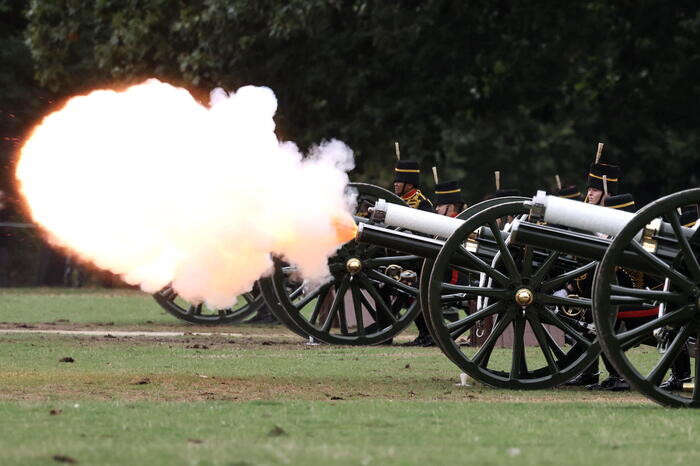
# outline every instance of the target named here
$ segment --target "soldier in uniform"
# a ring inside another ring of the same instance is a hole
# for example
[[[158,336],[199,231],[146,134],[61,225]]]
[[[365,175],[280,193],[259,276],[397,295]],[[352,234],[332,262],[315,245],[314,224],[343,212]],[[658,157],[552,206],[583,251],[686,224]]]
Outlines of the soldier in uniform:
[[[394,193],[399,196],[407,203],[409,207],[431,212],[433,212],[433,204],[420,192],[420,167],[417,162],[409,160],[398,160],[395,168],[394,185]]]
[[[690,356],[686,345],[681,351],[672,364],[670,377],[660,385],[660,388],[670,391],[682,390],[684,383],[691,382],[692,378],[691,371]],[[680,218],[681,225],[688,228],[694,227],[699,217],[698,205],[692,205],[683,207]]]
[[[600,162],[600,157],[603,145],[599,145],[599,150],[595,161],[590,167],[587,178],[587,189],[584,202],[597,205],[604,205],[606,199],[617,194],[621,172],[620,167],[609,163]],[[564,384],[568,386],[593,386],[598,384],[599,380],[598,361],[596,360],[580,374],[569,382]],[[569,291],[573,294],[585,297],[590,297],[593,277],[590,273],[577,278],[574,282],[569,285]]]
[[[573,185],[563,186],[560,179],[559,175],[556,175],[557,190],[555,193],[556,196],[562,198],[574,200],[581,200],[581,193],[577,186]]]
[[[410,160],[398,160],[395,168],[393,185],[395,194],[399,196],[406,202],[409,207],[425,211],[433,212],[433,204],[423,194],[420,189],[420,167],[418,162]],[[422,314],[419,314],[415,321],[419,334],[415,339],[405,344],[405,346],[435,346]],[[418,264],[416,264],[416,269],[418,268]]]
[[[619,166],[607,163],[596,162],[589,168],[587,192],[584,202],[597,205],[603,205],[605,198],[611,195],[616,195],[618,192],[619,181],[621,172]]]
[[[437,183],[435,187],[435,195],[436,213],[450,217],[455,217],[464,210],[465,204],[461,197],[461,188],[458,181],[447,181],[445,182]]]
[[[454,218],[465,209],[466,205],[462,199],[460,183],[455,180],[436,183],[435,188],[435,195],[436,213],[446,216]],[[449,276],[445,277],[445,281],[452,284],[468,284],[468,277],[464,274],[455,270],[451,270]],[[453,307],[449,307],[442,310],[444,317],[453,322],[458,319],[458,309]]]
[[[590,390],[625,391],[631,390],[629,384],[618,374],[616,370],[603,354],[601,358],[608,373],[608,378],[599,383],[595,382],[585,386]],[[648,320],[648,317],[658,314],[658,309],[636,309],[640,306],[620,306],[618,314],[618,326],[624,320],[629,328],[634,328]],[[635,203],[632,194],[611,195],[604,197],[602,205],[609,208],[631,212],[635,212]],[[640,287],[644,278],[641,274],[620,268],[616,274],[620,285],[631,287]],[[583,280],[583,285],[589,293],[592,286],[592,277]],[[593,366],[597,373],[598,365],[596,362]]]

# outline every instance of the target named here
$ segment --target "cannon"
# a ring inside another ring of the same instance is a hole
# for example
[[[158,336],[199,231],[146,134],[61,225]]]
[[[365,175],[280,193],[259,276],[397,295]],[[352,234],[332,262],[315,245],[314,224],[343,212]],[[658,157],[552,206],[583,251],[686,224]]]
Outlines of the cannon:
[[[398,205],[377,202],[370,217],[378,224],[360,224],[356,241],[385,247],[424,257],[420,298],[439,346],[454,363],[478,380],[497,387],[528,389],[555,386],[575,376],[596,358],[602,349],[615,368],[637,389],[662,405],[698,407],[700,395],[694,386],[690,395],[662,390],[659,385],[674,359],[684,350],[695,357],[695,374],[698,370],[697,341],[700,328],[700,268],[697,257],[700,251],[698,230],[681,226],[677,209],[700,201],[700,189],[692,189],[659,199],[635,214],[627,213],[540,194],[529,200],[505,200],[477,210],[465,219],[447,219],[409,211]],[[620,305],[658,308],[658,314],[639,327],[628,329],[618,324],[617,311]],[[621,269],[649,275],[660,283],[660,289],[642,289],[618,285],[615,272]],[[493,325],[487,338],[478,346],[462,346],[455,339],[488,319]],[[594,274],[592,299],[570,296],[563,291],[567,283]],[[507,361],[492,351],[508,329],[512,336],[512,351]],[[456,321],[445,320],[443,310],[447,303],[460,303],[464,313]],[[657,345],[660,357],[655,363],[635,348],[643,343]],[[464,284],[451,284],[444,279],[454,270],[469,277]],[[539,351],[535,352],[525,349],[526,327],[535,337]],[[577,309],[592,314],[592,323],[577,319],[567,309]],[[566,345],[557,340],[551,329],[565,333]],[[397,229],[430,235],[429,239]]]
[[[254,317],[264,304],[264,300],[256,284],[253,290],[238,297],[237,303],[230,308],[218,309],[211,309],[202,303],[192,303],[184,299],[169,285],[153,294],[154,300],[166,311],[177,318],[193,324],[204,325],[227,325],[244,322]]]
[[[420,311],[416,276],[423,258],[412,254],[398,254],[387,248],[350,241],[341,247],[329,260],[328,265],[331,276],[327,282],[320,284],[311,284],[297,277],[295,266],[286,263],[280,258],[275,259],[275,266],[272,275],[259,280],[261,293],[273,314],[290,329],[304,338],[312,337],[316,340],[332,344],[357,345],[379,344],[392,338],[411,324]],[[386,189],[365,183],[350,183],[347,188],[357,196],[354,216],[358,224],[368,223],[370,210],[380,198],[397,205],[405,205],[403,200]]]

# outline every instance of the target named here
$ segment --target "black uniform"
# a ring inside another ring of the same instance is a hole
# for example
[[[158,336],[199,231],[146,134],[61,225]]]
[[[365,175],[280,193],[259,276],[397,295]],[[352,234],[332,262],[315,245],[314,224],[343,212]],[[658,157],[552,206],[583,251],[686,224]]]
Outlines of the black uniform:
[[[395,182],[401,182],[413,185],[413,189],[401,196],[409,207],[430,212],[434,212],[433,204],[426,198],[420,190],[420,167],[417,162],[409,160],[399,160],[395,168],[394,179]],[[419,331],[418,337],[407,344],[410,346],[430,346],[434,345],[425,321],[421,313],[419,314],[415,321]],[[416,272],[420,264],[415,264]]]

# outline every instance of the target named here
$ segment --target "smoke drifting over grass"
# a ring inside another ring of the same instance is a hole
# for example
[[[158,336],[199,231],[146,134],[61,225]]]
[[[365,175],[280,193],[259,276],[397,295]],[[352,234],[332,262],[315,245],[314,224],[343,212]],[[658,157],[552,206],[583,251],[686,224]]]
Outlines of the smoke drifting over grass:
[[[154,292],[170,282],[183,298],[217,307],[229,306],[272,266],[271,254],[278,254],[297,265],[302,276],[316,282],[328,274],[326,260],[344,240],[336,225],[353,225],[350,209],[354,200],[346,193],[347,173],[354,165],[352,150],[336,139],[316,145],[305,158],[293,142],[279,142],[273,130],[277,101],[270,88],[246,86],[231,95],[220,89],[212,91],[210,107],[202,106],[186,90],[152,79],[121,92],[100,90],[70,99],[62,109],[45,117],[22,149],[16,176],[34,220],[44,228],[50,242],[67,248],[97,265],[120,275],[130,284],[139,284],[145,291]]]

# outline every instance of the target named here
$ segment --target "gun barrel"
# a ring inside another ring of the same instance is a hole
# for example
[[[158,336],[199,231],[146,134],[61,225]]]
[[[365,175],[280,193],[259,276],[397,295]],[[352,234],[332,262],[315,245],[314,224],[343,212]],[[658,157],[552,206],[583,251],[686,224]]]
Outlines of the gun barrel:
[[[578,232],[570,231],[555,227],[522,221],[515,221],[511,232],[511,242],[518,244],[558,251],[567,254],[596,261],[601,260],[612,242],[612,240]],[[623,255],[621,265],[636,270],[652,274],[657,272],[650,268],[647,261],[639,254],[631,250],[626,250]],[[674,260],[678,253],[678,249],[673,247],[673,244],[660,241],[654,254],[665,262],[670,263]]]
[[[422,211],[405,206],[389,203],[382,199],[379,199],[373,208],[371,220],[376,223],[381,223],[387,226],[403,228],[411,231],[442,238],[449,238],[465,221],[429,212]]]

